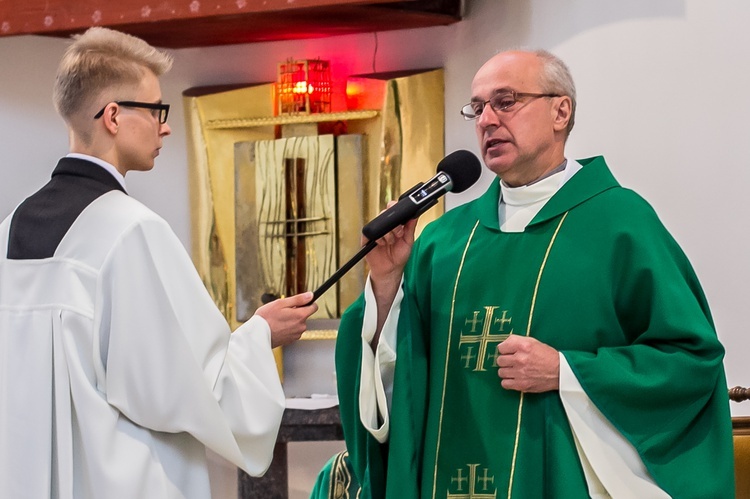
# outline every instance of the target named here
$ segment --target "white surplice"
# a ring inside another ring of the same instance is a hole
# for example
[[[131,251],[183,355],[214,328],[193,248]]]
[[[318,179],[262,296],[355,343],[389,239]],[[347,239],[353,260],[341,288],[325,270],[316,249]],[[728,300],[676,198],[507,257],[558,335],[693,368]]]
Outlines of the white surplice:
[[[95,200],[76,219],[50,259],[8,260],[5,253],[11,216],[0,225],[0,470],[0,498],[116,499],[121,498],[209,498],[210,492],[206,458],[206,447],[253,475],[262,474],[269,466],[285,402],[272,351],[268,323],[257,315],[230,335],[229,327],[207,292],[182,245],[164,220],[124,193],[114,189]]]

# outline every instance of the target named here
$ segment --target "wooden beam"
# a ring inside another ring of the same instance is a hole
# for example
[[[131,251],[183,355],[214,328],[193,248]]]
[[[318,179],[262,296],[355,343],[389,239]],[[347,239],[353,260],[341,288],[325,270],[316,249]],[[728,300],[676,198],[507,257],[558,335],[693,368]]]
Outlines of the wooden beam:
[[[81,32],[92,26],[106,26],[136,35],[157,46],[175,48],[306,38],[313,38],[361,32],[380,31],[450,24],[460,19],[460,0],[414,0],[408,1],[378,0],[218,0],[121,0],[115,2],[100,0],[0,0],[0,36],[31,34],[64,37]]]

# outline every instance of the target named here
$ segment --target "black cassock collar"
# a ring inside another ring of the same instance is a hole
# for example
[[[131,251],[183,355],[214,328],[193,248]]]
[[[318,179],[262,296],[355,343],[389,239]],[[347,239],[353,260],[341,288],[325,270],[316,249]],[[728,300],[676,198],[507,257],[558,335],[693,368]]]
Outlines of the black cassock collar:
[[[117,179],[99,165],[82,159],[66,157],[60,160],[52,174],[51,180],[43,187],[20,204],[13,214],[10,226],[7,253],[8,259],[42,259],[52,257],[61,241],[72,225],[84,209],[101,195],[113,190],[119,190],[125,193],[124,189]]]

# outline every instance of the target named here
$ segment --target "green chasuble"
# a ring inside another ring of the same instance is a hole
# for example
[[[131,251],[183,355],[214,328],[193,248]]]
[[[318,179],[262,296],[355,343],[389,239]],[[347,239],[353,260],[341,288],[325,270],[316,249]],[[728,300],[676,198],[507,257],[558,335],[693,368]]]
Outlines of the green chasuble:
[[[389,443],[380,445],[360,424],[359,395],[364,299],[357,300],[342,317],[336,348],[338,390],[347,448],[365,498],[414,499],[587,498],[587,485],[559,393],[526,394],[502,389],[495,364],[497,345],[510,334],[529,335],[561,351],[592,402],[635,448],[658,486],[675,498],[730,498],[734,496],[732,436],[723,355],[702,289],[688,260],[647,203],[635,193],[618,185],[601,157],[579,161],[584,167],[562,186],[522,233],[502,233],[498,223],[499,180],[481,198],[449,211],[426,228],[416,242],[405,272],[404,296],[399,321]]]
[[[360,487],[353,472],[347,451],[342,451],[329,459],[319,473],[309,497],[309,499],[358,499],[360,496]]]

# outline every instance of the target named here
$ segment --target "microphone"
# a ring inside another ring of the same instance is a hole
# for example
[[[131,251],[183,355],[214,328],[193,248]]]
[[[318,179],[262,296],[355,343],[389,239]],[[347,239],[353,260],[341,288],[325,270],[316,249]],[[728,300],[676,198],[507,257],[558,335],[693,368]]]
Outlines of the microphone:
[[[448,192],[460,193],[464,191],[478,180],[481,174],[481,166],[476,156],[467,150],[459,150],[450,154],[441,160],[437,167],[437,174],[425,183],[419,183],[400,196],[398,202],[364,226],[362,232],[364,236],[371,241],[379,239],[392,230],[410,220],[418,217],[428,209],[436,204],[439,198]]]
[[[448,155],[439,162],[437,168],[437,174],[425,183],[419,183],[400,196],[397,203],[364,226],[362,232],[369,241],[351,259],[333,274],[330,278],[314,291],[312,300],[306,306],[311,304],[316,300],[377,245],[377,240],[395,228],[420,215],[437,203],[439,197],[449,192],[459,193],[465,191],[478,180],[481,174],[481,165],[477,157],[471,152],[464,150],[458,150]]]

